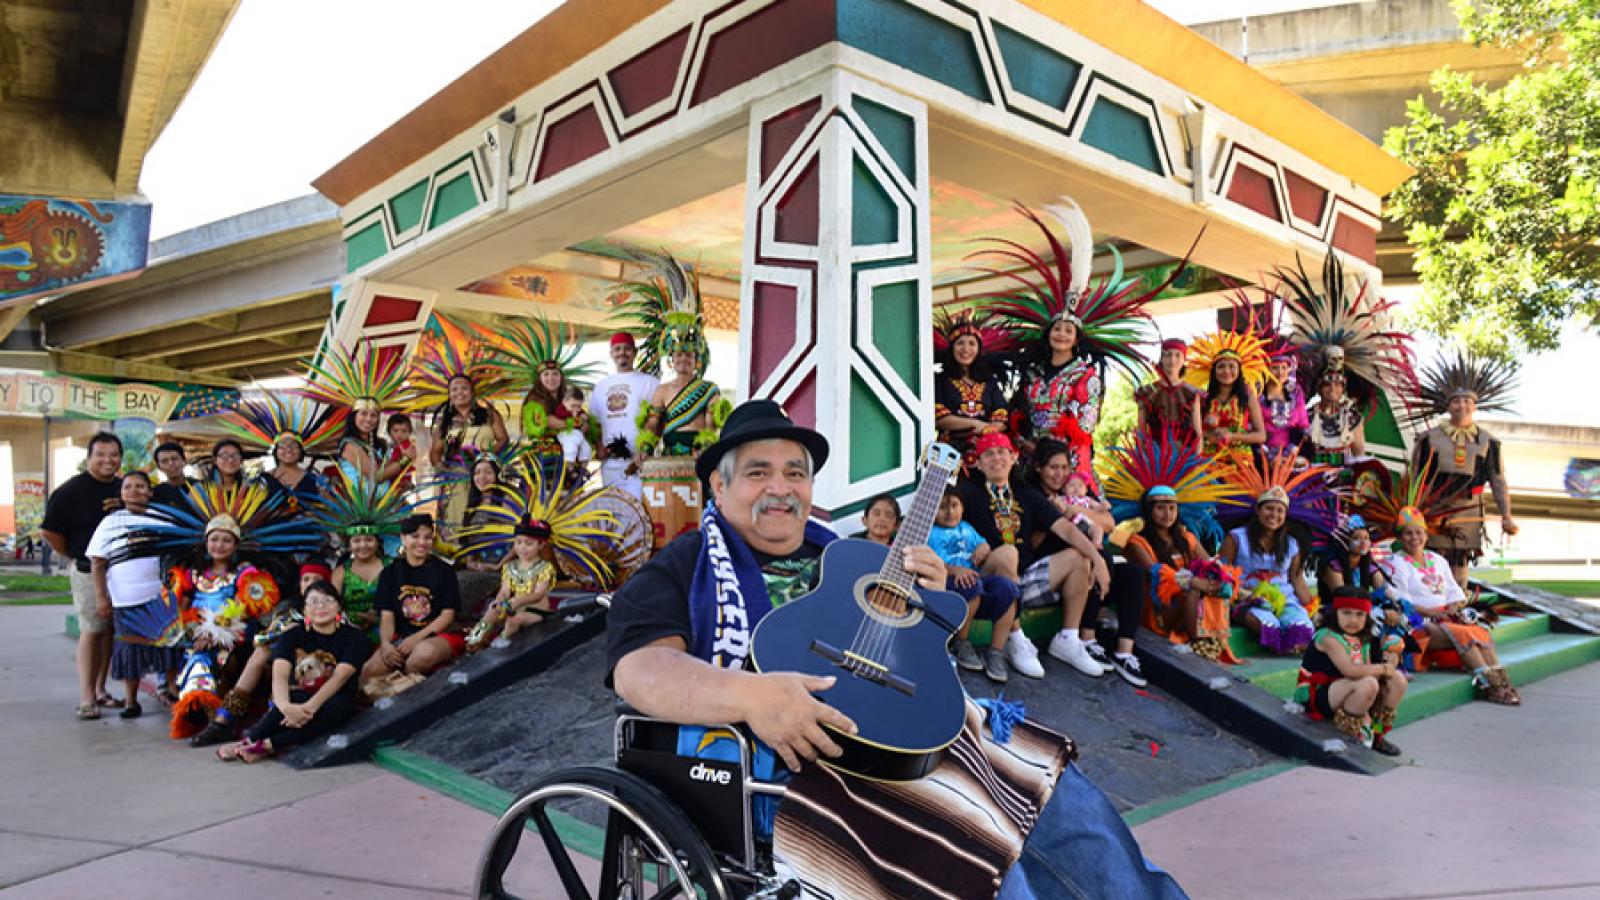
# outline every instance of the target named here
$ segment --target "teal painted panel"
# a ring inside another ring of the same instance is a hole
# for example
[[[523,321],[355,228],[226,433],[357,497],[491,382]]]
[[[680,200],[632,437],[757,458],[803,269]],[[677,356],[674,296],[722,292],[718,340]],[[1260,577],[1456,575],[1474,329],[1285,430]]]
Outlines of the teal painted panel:
[[[1145,116],[1102,97],[1097,99],[1082,134],[1082,142],[1159,175],[1162,173],[1155,141],[1150,124]]]
[[[353,272],[370,262],[379,258],[389,252],[381,221],[376,221],[345,239],[347,273]]]
[[[996,21],[993,26],[997,44],[1005,63],[1006,71],[1013,89],[1054,109],[1064,110],[1082,69],[1081,64],[1032,39]]]
[[[917,281],[905,281],[876,285],[872,292],[872,342],[906,384],[915,388],[919,382],[917,317],[918,307]]]
[[[892,242],[898,239],[898,221],[895,206],[890,196],[870,171],[858,158],[854,162],[852,168],[852,200],[853,244],[857,246]]]
[[[432,209],[428,217],[427,230],[432,230],[477,206],[479,201],[470,173],[464,172],[437,188]]]
[[[853,108],[865,123],[907,180],[912,184],[916,184],[916,122],[912,117],[862,97],[853,98]]]
[[[900,0],[838,0],[838,40],[844,43],[946,85],[983,102],[993,102],[984,77],[984,69],[972,33]]]
[[[849,476],[850,482],[857,482],[890,470],[899,462],[900,428],[888,408],[858,374],[851,371],[849,426],[851,430]]]
[[[429,179],[423,179],[389,200],[390,213],[396,233],[402,233],[411,229],[421,222],[426,203]]]

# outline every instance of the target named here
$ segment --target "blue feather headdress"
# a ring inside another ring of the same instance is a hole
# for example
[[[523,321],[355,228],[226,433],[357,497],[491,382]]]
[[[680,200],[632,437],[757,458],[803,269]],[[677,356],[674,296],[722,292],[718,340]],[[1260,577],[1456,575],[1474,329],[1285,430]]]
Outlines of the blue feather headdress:
[[[248,481],[228,490],[214,481],[190,482],[185,488],[183,506],[153,504],[144,515],[144,525],[133,532],[123,551],[124,557],[142,557],[180,554],[203,549],[207,536],[215,530],[227,530],[237,538],[240,551],[269,554],[310,553],[320,548],[325,534],[312,518],[294,513],[289,504],[290,492],[272,490],[260,481]]]
[[[1144,498],[1155,488],[1169,489],[1178,506],[1179,516],[1185,527],[1205,543],[1215,546],[1224,536],[1216,518],[1217,505],[1234,497],[1240,492],[1213,472],[1213,460],[1199,454],[1193,446],[1170,432],[1159,438],[1148,430],[1131,435],[1131,444],[1102,455],[1099,460],[1100,476],[1115,519],[1120,522],[1142,515]]]

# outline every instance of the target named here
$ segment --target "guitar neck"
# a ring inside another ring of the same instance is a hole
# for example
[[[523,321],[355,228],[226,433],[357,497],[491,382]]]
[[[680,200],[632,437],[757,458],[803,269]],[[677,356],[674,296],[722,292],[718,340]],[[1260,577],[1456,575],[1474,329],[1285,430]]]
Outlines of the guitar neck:
[[[909,592],[914,586],[915,578],[904,569],[904,555],[907,548],[926,545],[945,489],[953,470],[931,465],[925,471],[891,547],[891,552],[881,572],[882,577]]]

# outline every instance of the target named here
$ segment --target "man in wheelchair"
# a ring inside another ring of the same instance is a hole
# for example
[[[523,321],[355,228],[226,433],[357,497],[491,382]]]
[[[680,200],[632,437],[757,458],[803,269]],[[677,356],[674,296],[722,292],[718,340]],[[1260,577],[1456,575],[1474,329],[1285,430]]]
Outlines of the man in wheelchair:
[[[842,753],[823,726],[854,734],[856,727],[845,715],[814,697],[834,680],[792,673],[756,673],[745,668],[750,636],[761,614],[809,591],[817,583],[821,551],[835,535],[810,517],[813,475],[828,460],[828,442],[818,432],[796,425],[770,400],[745,402],[729,416],[719,441],[701,454],[696,471],[712,488],[701,530],[676,538],[613,596],[607,633],[608,679],[625,702],[645,716],[693,727],[741,723],[793,773],[829,780],[816,794],[797,800],[807,776],[797,777],[780,816],[779,835],[790,809],[816,811],[819,796],[823,814],[807,820],[833,831],[826,796],[832,784],[872,821],[841,821],[830,846],[842,848],[849,875],[825,881],[836,895],[875,897],[934,895],[1004,898],[1132,898],[1185,896],[1172,878],[1149,864],[1107,799],[1069,761],[1032,797],[998,802],[993,818],[1013,817],[1018,826],[983,847],[956,845],[946,856],[963,859],[956,868],[932,864],[935,846],[947,846],[991,810],[980,802],[968,810],[952,794],[952,785],[972,784],[971,777],[940,778],[946,769],[959,768],[953,750],[929,777],[891,789],[808,763]],[[944,589],[946,568],[929,547],[909,549],[903,566],[925,588]],[[718,786],[726,769],[713,762],[702,766],[700,780]],[[955,884],[951,872],[979,876]],[[799,874],[809,885],[813,876],[801,867]],[[1002,807],[1021,802],[1022,812]]]

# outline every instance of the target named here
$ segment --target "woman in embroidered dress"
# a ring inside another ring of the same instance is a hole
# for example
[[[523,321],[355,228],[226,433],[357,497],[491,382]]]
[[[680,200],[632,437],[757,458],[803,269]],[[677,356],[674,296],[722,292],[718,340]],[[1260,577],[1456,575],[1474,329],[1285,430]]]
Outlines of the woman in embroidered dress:
[[[1347,376],[1342,369],[1328,368],[1321,376],[1318,392],[1318,399],[1310,411],[1307,431],[1309,451],[1313,462],[1340,469],[1365,456],[1364,425],[1363,415],[1346,393]]]
[[[1305,651],[1298,677],[1294,698],[1313,720],[1331,720],[1336,728],[1352,741],[1368,744],[1379,754],[1398,757],[1400,749],[1386,739],[1408,684],[1398,671],[1396,661],[1376,648],[1372,625],[1372,601],[1364,589],[1347,585],[1334,591],[1330,608],[1322,611],[1310,646]]]
[[[1309,422],[1305,398],[1297,378],[1294,377],[1293,348],[1287,348],[1284,352],[1270,356],[1269,377],[1262,390],[1260,398],[1266,437],[1263,447],[1270,451],[1281,452],[1300,447],[1306,435]]]
[[[1213,561],[1202,543],[1220,540],[1222,532],[1214,517],[1215,502],[1236,494],[1236,489],[1216,477],[1209,462],[1189,443],[1172,439],[1157,441],[1138,431],[1128,446],[1114,449],[1106,460],[1104,485],[1119,525],[1111,538],[1114,544],[1125,534],[1124,553],[1131,564],[1134,591],[1143,607],[1146,627],[1206,659],[1228,663],[1238,662],[1229,649],[1229,603],[1239,580],[1238,570]]]
[[[938,440],[962,452],[964,469],[970,474],[975,473],[976,455],[973,449],[975,439],[983,434],[1004,431],[1008,428],[1009,411],[1001,384],[991,365],[992,355],[1009,349],[1015,344],[1008,331],[995,322],[991,312],[968,308],[951,315],[941,308],[934,316],[934,346],[940,369],[934,383],[934,414]]]
[[[1202,426],[1201,405],[1203,393],[1184,379],[1187,345],[1182,339],[1169,338],[1162,341],[1154,382],[1137,387],[1134,397],[1138,410],[1138,432],[1151,440],[1163,441],[1170,438],[1198,448]]]

